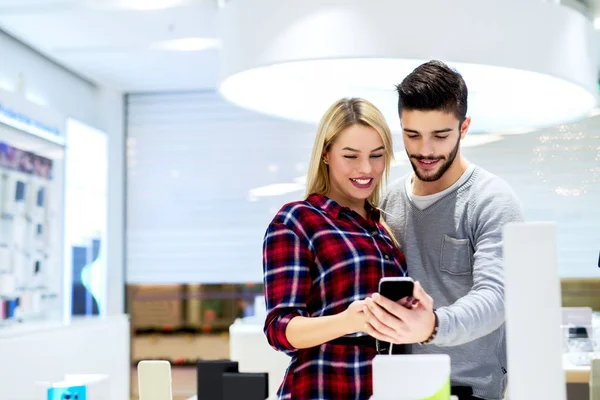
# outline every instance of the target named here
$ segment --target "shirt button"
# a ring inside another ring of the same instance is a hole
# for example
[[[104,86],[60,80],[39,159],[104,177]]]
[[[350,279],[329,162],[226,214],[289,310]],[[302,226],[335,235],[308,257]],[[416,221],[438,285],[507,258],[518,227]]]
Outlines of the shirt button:
[[[373,236],[375,236],[379,233],[376,231],[372,231],[371,234]]]
[[[386,260],[389,260],[390,256],[389,258],[389,255],[385,254],[384,257]]]

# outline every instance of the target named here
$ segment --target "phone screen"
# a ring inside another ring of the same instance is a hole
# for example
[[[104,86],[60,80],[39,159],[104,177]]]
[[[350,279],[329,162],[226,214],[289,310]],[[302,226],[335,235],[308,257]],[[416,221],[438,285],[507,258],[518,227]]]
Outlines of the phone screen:
[[[409,297],[413,295],[414,282],[407,280],[382,280],[379,285],[379,293],[383,296],[393,301],[397,301],[405,297]]]

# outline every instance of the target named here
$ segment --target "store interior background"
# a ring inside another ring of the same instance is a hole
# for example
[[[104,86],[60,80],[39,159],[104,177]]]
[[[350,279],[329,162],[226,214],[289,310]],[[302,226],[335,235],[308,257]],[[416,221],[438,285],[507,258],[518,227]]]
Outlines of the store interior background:
[[[282,203],[300,198],[315,130],[312,125],[262,115],[227,103],[216,90],[219,73],[218,11],[226,1],[169,1],[0,0],[0,87],[50,109],[106,136],[105,209],[90,212],[106,213],[103,284],[96,311],[84,318],[75,316],[68,324],[45,325],[39,322],[0,329],[0,396],[33,386],[32,378],[60,379],[48,370],[109,371],[115,400],[123,400],[122,392],[137,395],[135,363],[143,359],[167,359],[173,361],[174,397],[179,400],[195,394],[195,370],[188,365],[196,360],[229,357],[229,327],[238,318],[255,315],[254,298],[262,293],[261,246],[265,228]],[[558,222],[559,265],[564,306],[590,306],[600,312],[600,108],[581,121],[535,131],[482,133],[468,138],[462,146],[467,159],[508,180],[522,201],[527,219]],[[392,181],[410,170],[399,136],[395,136],[396,161],[391,171]],[[568,5],[600,18],[600,0],[583,4],[573,0]]]

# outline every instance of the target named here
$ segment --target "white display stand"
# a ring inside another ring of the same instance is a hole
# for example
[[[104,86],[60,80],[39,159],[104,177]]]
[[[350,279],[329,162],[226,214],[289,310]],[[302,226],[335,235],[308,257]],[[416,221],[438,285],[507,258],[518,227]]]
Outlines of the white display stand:
[[[130,400],[130,327],[128,315],[76,320],[67,325],[56,323],[32,323],[0,329],[0,399],[21,400],[33,400],[39,393],[36,389],[36,382],[52,382],[63,380],[67,375],[76,374],[107,375],[110,382],[110,400]]]
[[[511,400],[533,399],[556,400],[566,400],[565,373],[563,369],[563,361],[561,329],[561,305],[560,282],[558,274],[556,232],[555,225],[551,223],[513,223],[505,226],[503,235],[504,245],[506,319],[508,369],[510,373],[509,396]]]
[[[284,378],[285,372],[290,361],[290,357],[283,353],[275,350],[268,344],[263,330],[264,318],[259,318],[250,317],[236,320],[230,327],[230,360],[238,362],[239,372],[247,372],[268,373],[269,385],[269,399],[277,399],[276,393]]]

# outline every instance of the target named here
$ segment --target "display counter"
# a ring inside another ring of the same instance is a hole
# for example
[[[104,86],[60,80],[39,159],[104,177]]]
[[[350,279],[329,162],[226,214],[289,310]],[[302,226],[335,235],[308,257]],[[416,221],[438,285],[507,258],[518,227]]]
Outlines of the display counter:
[[[270,399],[275,398],[276,391],[283,378],[289,359],[285,354],[276,351],[269,346],[262,330],[262,320],[251,318],[237,320],[230,328],[230,347],[231,359],[239,362],[240,372],[269,372],[269,379]],[[563,366],[566,376],[566,382],[569,384],[588,384],[590,380],[590,366],[577,366],[572,364],[564,357],[563,362]]]
[[[67,374],[105,374],[109,376],[110,400],[129,400],[130,372],[130,324],[127,314],[103,318],[75,319],[67,325],[58,322],[32,323],[1,328],[0,330],[0,399],[21,400],[31,400],[35,398],[36,388],[34,383],[42,381],[60,381]]]

